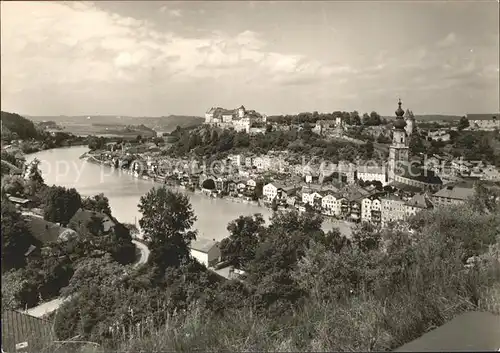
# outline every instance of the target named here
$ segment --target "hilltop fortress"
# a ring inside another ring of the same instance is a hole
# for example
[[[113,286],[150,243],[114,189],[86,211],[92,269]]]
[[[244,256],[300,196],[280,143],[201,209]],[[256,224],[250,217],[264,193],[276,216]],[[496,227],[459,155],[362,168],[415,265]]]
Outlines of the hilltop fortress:
[[[205,113],[205,123],[214,126],[222,128],[233,128],[237,131],[244,131],[249,133],[252,126],[266,124],[267,120],[267,116],[259,113],[254,110],[246,110],[244,106],[240,106],[239,108],[230,110],[218,107],[213,107]]]

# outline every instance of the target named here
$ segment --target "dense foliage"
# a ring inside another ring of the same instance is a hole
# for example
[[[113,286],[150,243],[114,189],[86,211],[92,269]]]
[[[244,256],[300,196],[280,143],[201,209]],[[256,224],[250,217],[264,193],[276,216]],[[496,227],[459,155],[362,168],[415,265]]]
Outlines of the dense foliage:
[[[93,211],[99,213],[103,213],[109,215],[111,214],[111,209],[109,205],[109,199],[102,193],[98,194],[93,196],[94,197],[89,197],[82,199],[82,207],[85,209]]]
[[[91,259],[109,258],[119,266],[129,264],[136,260],[136,250],[131,238],[129,229],[117,222],[112,228],[105,230],[103,224],[103,217],[111,217],[108,199],[101,194],[84,200],[82,204],[80,195],[74,190],[46,186],[38,169],[38,164],[36,160],[29,167],[26,180],[18,176],[5,177],[2,186],[2,307],[16,309],[35,306],[41,301],[49,300],[58,296],[61,289],[69,285],[70,280],[81,261]],[[53,242],[44,235],[51,227],[60,228],[35,216],[23,216],[6,198],[7,191],[16,196],[29,197],[34,203],[43,200],[44,212],[48,219],[68,224],[79,233],[69,229],[59,234],[57,241]],[[76,210],[81,207],[90,209],[84,212],[100,212],[87,219],[83,217],[83,222],[74,218]]]
[[[46,189],[43,199],[43,204],[44,218],[49,221],[59,223],[64,226],[68,224],[71,218],[82,205],[81,197],[75,188],[68,189],[58,186],[51,186]]]
[[[360,145],[340,139],[327,139],[319,136],[311,130],[311,126],[306,123],[301,131],[293,127],[290,131],[274,131],[264,134],[250,135],[245,132],[226,129],[222,130],[214,128],[205,127],[193,130],[173,132],[176,138],[168,152],[171,156],[184,156],[190,153],[199,157],[207,157],[213,160],[219,160],[229,153],[236,153],[248,151],[258,154],[264,154],[273,150],[287,150],[297,155],[315,156],[329,158],[335,160],[346,160],[353,161],[358,157],[369,158],[373,152],[373,146]]]
[[[144,233],[144,236],[151,249],[150,262],[163,271],[168,267],[178,266],[189,258],[189,245],[192,240],[196,239],[196,232],[191,230],[196,218],[189,202],[189,198],[185,195],[172,192],[163,187],[152,189],[140,199],[139,210],[143,216],[139,221],[140,226]]]
[[[32,121],[21,116],[17,114],[1,111],[2,133],[2,140],[18,139],[27,140],[32,139],[36,139],[40,138],[40,132],[36,128]]]
[[[2,272],[6,271],[13,268],[19,268],[25,265],[25,254],[31,245],[37,245],[38,243],[31,234],[31,233],[27,225],[20,212],[16,210],[15,206],[7,200],[2,198],[1,207],[1,215],[2,253]]]
[[[362,119],[357,111],[350,112],[342,111],[337,111],[330,113],[320,113],[316,112],[305,112],[294,115],[287,115],[271,116],[267,118],[268,122],[275,122],[281,124],[285,124],[289,125],[294,124],[315,123],[319,120],[334,120],[339,117],[342,118],[343,122],[348,125],[379,125],[385,122],[383,120],[377,112],[373,111],[369,114],[364,112]]]
[[[260,215],[239,218],[228,225],[230,237],[220,245],[226,259],[248,273],[239,280],[222,281],[203,266],[187,259],[167,267],[153,262],[135,272],[124,271],[110,258],[86,262],[70,282],[67,292],[79,294],[60,309],[56,319],[56,330],[62,339],[78,335],[102,343],[106,349],[117,349],[121,351],[220,350],[326,351],[341,350],[390,350],[421,335],[431,326],[437,326],[459,313],[477,308],[499,312],[500,266],[497,260],[498,255],[500,216],[490,198],[479,192],[471,207],[458,207],[421,213],[409,222],[412,232],[400,227],[381,230],[362,223],[349,240],[334,230],[326,234],[321,230],[322,218],[313,214],[277,213],[266,227]],[[150,211],[173,210],[185,220],[176,224],[165,214],[155,218],[149,212],[144,223],[152,234],[174,234],[186,229],[192,216],[189,204],[182,201],[182,196],[154,191],[140,202]],[[151,249],[177,245],[183,237],[159,236]],[[473,267],[464,266],[470,255],[479,255],[482,260]]]

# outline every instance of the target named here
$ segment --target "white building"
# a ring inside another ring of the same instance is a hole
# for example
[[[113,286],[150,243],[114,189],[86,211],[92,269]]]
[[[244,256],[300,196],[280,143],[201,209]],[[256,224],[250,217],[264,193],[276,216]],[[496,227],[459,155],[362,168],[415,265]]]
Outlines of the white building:
[[[269,170],[271,167],[271,158],[267,156],[260,156],[253,159],[253,166],[260,170]]]
[[[500,113],[495,114],[467,114],[467,118],[469,121],[469,129],[474,130],[478,130],[491,131],[496,129],[500,129]]]
[[[500,181],[500,172],[496,167],[492,166],[489,166],[484,169],[483,170],[483,174],[481,178],[482,180],[499,181]]]
[[[388,223],[393,222],[400,221],[406,219],[407,215],[406,204],[404,200],[392,195],[384,197],[381,201],[381,221],[383,225],[387,225]]]
[[[201,263],[208,267],[216,265],[221,259],[220,243],[214,240],[204,238],[200,238],[191,242],[190,249],[191,256]]]
[[[263,192],[264,198],[266,201],[271,201],[275,199],[278,193],[278,187],[272,183],[268,183],[270,184],[266,184],[263,188]]]
[[[255,189],[256,185],[256,181],[254,179],[250,179],[248,180],[247,180],[246,184],[248,189],[252,191]]]
[[[230,155],[229,154],[228,159],[233,165],[237,166],[241,166],[242,164],[243,159],[241,155],[239,154],[235,154],[237,155]]]
[[[388,183],[387,171],[385,166],[374,166],[362,165],[357,167],[357,176],[358,180],[369,181],[377,181],[381,182],[383,186],[386,186]]]
[[[341,213],[341,203],[340,199],[337,199],[333,194],[327,193],[322,199],[322,204],[323,214],[329,215],[332,216],[339,216]]]
[[[380,199],[376,197],[367,197],[362,200],[361,205],[361,220],[363,221],[376,223],[380,222],[382,206]]]
[[[431,209],[433,208],[433,205],[429,198],[424,194],[415,194],[411,199],[407,201],[406,206],[406,217],[410,217],[415,215],[422,210]]]
[[[324,197],[318,191],[312,190],[307,190],[307,189],[302,192],[302,202],[305,204],[309,204],[312,206],[313,206],[316,199],[321,199]]]
[[[265,124],[267,120],[266,116],[258,113],[254,110],[247,110],[242,106],[236,109],[226,109],[218,107],[213,107],[205,113],[205,123],[223,128],[233,128],[237,131],[243,131],[250,133],[251,126],[255,123]]]

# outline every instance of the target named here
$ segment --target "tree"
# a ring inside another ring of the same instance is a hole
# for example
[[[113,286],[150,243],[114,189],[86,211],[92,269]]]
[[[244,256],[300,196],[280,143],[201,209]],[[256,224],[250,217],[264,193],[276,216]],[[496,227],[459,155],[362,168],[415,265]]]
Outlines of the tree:
[[[500,214],[500,191],[496,188],[489,188],[483,183],[479,183],[475,185],[475,192],[473,197],[469,201],[468,199],[468,204],[475,210],[480,213]]]
[[[417,154],[426,152],[426,149],[420,137],[416,134],[412,134],[410,137],[409,142],[409,149],[411,154],[413,155],[417,155]]]
[[[361,251],[366,252],[372,250],[378,249],[381,239],[381,234],[371,223],[363,222],[354,229],[352,237],[353,244],[357,246]]]
[[[218,143],[219,139],[219,135],[217,131],[217,130],[213,129],[215,130],[212,130],[211,136],[210,138],[210,142],[212,145],[216,145]]]
[[[355,125],[361,125],[361,120],[358,112],[357,111],[353,111],[350,115],[350,124]]]
[[[257,245],[262,239],[265,222],[261,214],[256,214],[252,216],[241,216],[237,219],[229,223],[227,228],[230,235],[221,242],[221,251],[223,258],[227,259],[229,263],[238,268],[244,268],[249,261],[254,258]]]
[[[389,138],[383,134],[381,132],[378,136],[376,141],[379,143],[391,143],[391,142],[390,138]]]
[[[196,232],[191,230],[196,218],[186,195],[168,190],[164,187],[152,189],[145,195],[140,198],[139,209],[143,216],[140,220],[139,223],[151,250],[150,261],[161,269],[164,269],[171,266],[178,266],[189,258],[190,253],[189,248],[191,241],[196,239]]]
[[[22,167],[24,163],[25,162],[24,157],[17,157],[14,153],[10,153],[5,150],[1,150],[1,160],[6,161],[18,167],[18,168],[22,168]]]
[[[66,226],[77,210],[82,207],[82,202],[80,194],[74,188],[68,189],[58,186],[50,186],[45,192],[43,198],[43,203],[44,219],[53,222],[60,223],[64,226]]]
[[[373,111],[370,114],[370,125],[380,125],[382,123],[380,115],[377,112]]]
[[[31,245],[39,245],[39,242],[33,237],[29,228],[22,216],[20,212],[18,212],[13,204],[6,200],[2,200],[1,211],[1,223],[2,245],[2,272],[14,268],[19,268],[25,265],[25,253]]]
[[[13,196],[20,197],[26,196],[25,195],[25,184],[24,180],[21,176],[17,175],[14,175],[10,176],[6,176],[2,182],[2,188],[6,191],[4,192]]]
[[[459,121],[458,125],[458,129],[461,131],[470,126],[469,120],[468,120],[466,116],[462,116]]]
[[[275,197],[272,201],[271,206],[271,208],[275,213],[278,209],[278,205],[277,200]]]
[[[109,204],[109,199],[102,193],[90,197],[84,198],[82,201],[82,208],[96,212],[111,215],[111,210]]]
[[[370,159],[372,158],[374,150],[374,146],[372,141],[367,141],[365,145],[364,144],[365,149],[365,153],[367,158]]]
[[[202,183],[202,188],[209,190],[215,190],[216,186],[214,180],[209,178],[209,179],[204,180]]]
[[[137,135],[136,140],[137,143],[141,143],[142,141],[142,137],[139,133],[139,135]]]
[[[362,124],[365,125],[370,125],[370,116],[366,113],[364,113],[362,119]]]

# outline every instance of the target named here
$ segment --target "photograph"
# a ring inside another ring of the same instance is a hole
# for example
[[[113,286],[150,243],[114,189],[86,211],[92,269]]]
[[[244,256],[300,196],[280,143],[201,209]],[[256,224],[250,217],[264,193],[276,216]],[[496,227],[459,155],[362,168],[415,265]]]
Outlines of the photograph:
[[[498,0],[453,0],[155,1],[38,1],[0,1],[2,316],[1,353],[270,352],[500,352],[500,4]]]

